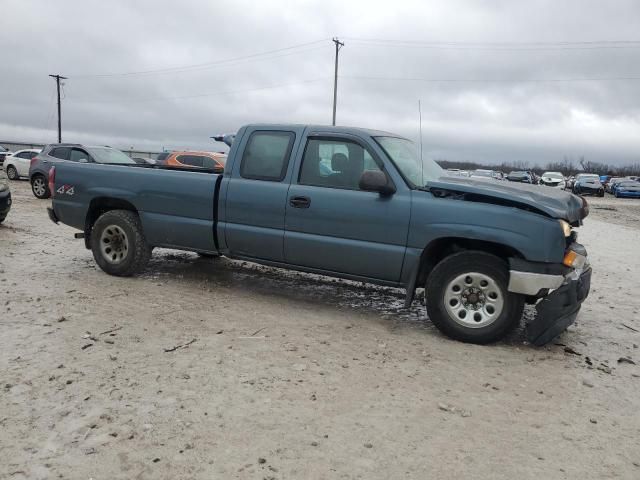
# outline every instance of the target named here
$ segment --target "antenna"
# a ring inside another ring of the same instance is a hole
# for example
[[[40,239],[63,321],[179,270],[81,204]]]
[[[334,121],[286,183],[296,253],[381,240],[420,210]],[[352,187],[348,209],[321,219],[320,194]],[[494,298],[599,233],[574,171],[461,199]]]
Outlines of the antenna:
[[[421,105],[421,101],[419,98],[418,102],[419,120],[419,136],[420,152],[421,174],[421,183],[422,183],[421,187],[423,187],[425,182],[424,181],[424,174],[423,151],[422,128]]]

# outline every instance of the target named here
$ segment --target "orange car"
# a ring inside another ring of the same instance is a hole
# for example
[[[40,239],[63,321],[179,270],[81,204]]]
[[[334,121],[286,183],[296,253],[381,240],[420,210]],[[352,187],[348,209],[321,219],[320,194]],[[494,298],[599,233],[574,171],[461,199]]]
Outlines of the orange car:
[[[195,168],[218,169],[223,169],[226,162],[227,155],[223,153],[219,153],[199,151],[173,151],[164,160],[158,161],[158,163],[169,166],[190,167]]]

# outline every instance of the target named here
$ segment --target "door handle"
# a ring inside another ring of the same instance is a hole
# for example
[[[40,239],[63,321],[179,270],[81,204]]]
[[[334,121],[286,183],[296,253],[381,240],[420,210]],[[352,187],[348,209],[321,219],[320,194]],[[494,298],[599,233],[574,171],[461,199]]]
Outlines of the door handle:
[[[309,208],[311,202],[310,198],[302,196],[294,196],[296,197],[291,197],[289,201],[290,205],[295,208]]]

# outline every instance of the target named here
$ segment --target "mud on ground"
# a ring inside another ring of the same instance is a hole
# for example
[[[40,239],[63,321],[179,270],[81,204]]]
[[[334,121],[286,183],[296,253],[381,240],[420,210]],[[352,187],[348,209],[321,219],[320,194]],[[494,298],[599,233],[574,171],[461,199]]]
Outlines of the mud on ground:
[[[48,202],[34,199],[26,182],[12,182],[15,205],[0,232],[0,478],[19,479],[213,479],[394,479],[399,478],[558,479],[640,478],[640,365],[640,320],[640,298],[634,293],[640,284],[640,202],[610,198],[590,200],[592,211],[580,233],[594,267],[592,290],[575,325],[547,348],[527,346],[520,331],[496,346],[472,346],[448,340],[424,320],[424,307],[416,302],[411,310],[402,310],[403,292],[225,260],[204,260],[191,253],[157,251],[144,276],[127,279],[109,277],[96,268],[91,255],[68,227],[52,225],[44,212]]]

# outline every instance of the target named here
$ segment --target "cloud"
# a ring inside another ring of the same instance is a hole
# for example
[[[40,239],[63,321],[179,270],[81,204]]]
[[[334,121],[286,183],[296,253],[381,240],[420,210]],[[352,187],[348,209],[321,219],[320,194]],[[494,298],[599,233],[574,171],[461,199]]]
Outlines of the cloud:
[[[116,145],[123,148],[220,148],[207,138],[214,133],[234,131],[245,123],[260,122],[331,123],[333,72],[333,36],[339,35],[346,43],[340,54],[338,123],[389,130],[417,139],[418,99],[422,102],[424,151],[440,159],[490,161],[525,160],[540,163],[583,154],[589,160],[621,163],[637,161],[640,144],[640,68],[636,67],[640,44],[601,43],[612,40],[637,40],[640,3],[628,0],[613,3],[588,0],[514,2],[506,1],[483,2],[455,0],[446,2],[318,1],[216,1],[85,1],[4,0],[0,46],[3,56],[0,85],[0,139],[54,142],[56,123],[53,72],[69,76],[63,90],[63,140]],[[120,75],[153,70],[146,74]]]

